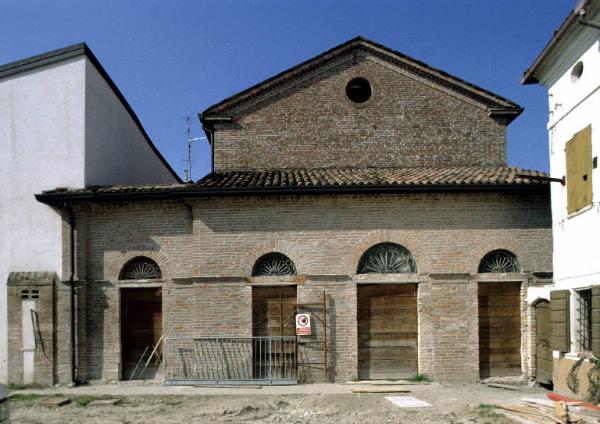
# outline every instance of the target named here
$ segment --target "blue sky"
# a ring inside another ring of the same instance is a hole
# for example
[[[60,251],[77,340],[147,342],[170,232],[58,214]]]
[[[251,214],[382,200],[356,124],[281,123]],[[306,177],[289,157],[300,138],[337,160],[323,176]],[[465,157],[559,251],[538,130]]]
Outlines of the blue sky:
[[[575,4],[576,0],[448,0],[344,1],[226,0],[211,1],[195,0],[97,0],[3,0],[0,12],[0,64],[16,60],[83,41],[89,45],[131,105],[154,142],[175,170],[183,177],[186,153],[186,116],[192,116],[194,136],[203,136],[196,115],[210,105],[358,35],[364,36],[515,101],[525,108],[525,112],[508,127],[508,160],[510,165],[533,169],[548,170],[547,136],[545,127],[547,118],[546,89],[541,86],[522,86],[519,79]],[[194,180],[210,171],[210,155],[206,141],[194,145]]]

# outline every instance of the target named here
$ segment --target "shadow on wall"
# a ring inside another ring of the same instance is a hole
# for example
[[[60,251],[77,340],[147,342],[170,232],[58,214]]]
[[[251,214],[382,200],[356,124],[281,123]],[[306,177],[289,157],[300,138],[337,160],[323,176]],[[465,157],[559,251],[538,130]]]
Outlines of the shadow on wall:
[[[518,229],[549,228],[551,224],[549,197],[544,194],[507,192],[499,193],[421,193],[403,194],[395,200],[391,194],[379,195],[298,196],[262,197],[210,200],[202,208],[198,208],[196,218],[215,233],[303,231],[401,229],[408,230],[471,229]]]
[[[327,382],[334,384],[337,373],[337,345],[337,323],[336,318],[337,314],[335,301],[333,298],[328,300],[327,304],[328,340],[328,346],[331,346],[328,354],[329,362],[330,360],[327,376]]]

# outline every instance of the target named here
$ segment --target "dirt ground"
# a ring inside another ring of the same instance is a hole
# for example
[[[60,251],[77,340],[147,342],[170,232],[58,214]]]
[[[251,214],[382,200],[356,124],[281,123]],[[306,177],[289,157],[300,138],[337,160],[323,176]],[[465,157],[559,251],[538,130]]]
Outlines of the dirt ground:
[[[146,423],[233,423],[240,422],[281,423],[471,423],[496,423],[501,424],[514,422],[495,411],[492,405],[502,403],[518,403],[522,397],[545,398],[545,389],[522,386],[516,391],[488,387],[481,384],[463,385],[445,385],[437,383],[402,386],[412,393],[380,394],[351,394],[351,389],[358,386],[341,384],[253,388],[182,388],[158,386],[128,386],[112,385],[80,387],[71,389],[61,388],[41,390],[23,390],[11,392],[10,406],[12,423],[42,423],[46,424],[87,423],[116,423],[123,424]],[[403,409],[386,400],[385,396],[411,396],[430,403],[431,407]],[[42,399],[63,396],[73,399],[71,404],[60,407],[49,407],[38,405]],[[113,406],[92,406],[86,404],[92,400],[106,397],[119,398],[119,403]]]

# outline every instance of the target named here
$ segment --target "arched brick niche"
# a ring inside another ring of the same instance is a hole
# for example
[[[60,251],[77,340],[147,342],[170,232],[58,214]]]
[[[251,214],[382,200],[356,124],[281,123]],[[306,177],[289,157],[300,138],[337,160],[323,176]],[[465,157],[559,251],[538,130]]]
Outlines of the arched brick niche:
[[[258,259],[268,254],[277,253],[284,255],[292,261],[295,267],[296,274],[299,275],[310,272],[309,268],[305,262],[299,254],[295,245],[286,241],[276,240],[265,242],[256,245],[241,259],[239,267],[241,275],[250,276],[253,274],[253,269]]]
[[[474,245],[468,258],[467,263],[469,267],[469,272],[474,273],[478,273],[482,259],[490,252],[500,250],[509,252],[515,255],[520,265],[520,272],[528,272],[532,270],[532,261],[529,253],[520,243],[509,237],[490,237]]]
[[[112,281],[118,280],[123,269],[123,267],[136,257],[147,257],[156,263],[160,269],[162,275],[161,278],[163,279],[172,277],[170,262],[166,256],[156,247],[152,246],[143,246],[131,246],[111,257],[106,262],[104,272],[104,279]]]
[[[384,243],[390,243],[402,246],[409,251],[416,265],[417,272],[422,273],[424,269],[428,269],[428,259],[420,247],[412,238],[401,232],[397,231],[378,231],[370,234],[364,239],[356,245],[351,254],[346,261],[344,268],[345,272],[349,275],[356,275],[359,263],[364,253],[374,246]]]

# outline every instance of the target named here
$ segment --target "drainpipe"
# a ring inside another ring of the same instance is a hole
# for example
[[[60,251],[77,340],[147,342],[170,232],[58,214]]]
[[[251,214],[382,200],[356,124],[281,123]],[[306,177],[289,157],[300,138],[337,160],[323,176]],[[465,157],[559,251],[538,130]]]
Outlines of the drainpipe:
[[[74,279],[75,271],[75,219],[72,207],[65,201],[64,206],[68,213],[68,217],[70,229],[70,275],[69,279],[70,291],[70,336],[71,358],[71,374],[72,384],[76,386],[76,357],[75,353],[76,345],[75,322],[76,318],[75,313],[75,283]]]

